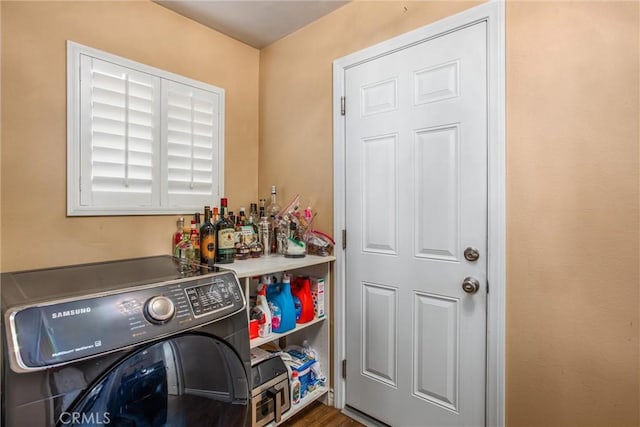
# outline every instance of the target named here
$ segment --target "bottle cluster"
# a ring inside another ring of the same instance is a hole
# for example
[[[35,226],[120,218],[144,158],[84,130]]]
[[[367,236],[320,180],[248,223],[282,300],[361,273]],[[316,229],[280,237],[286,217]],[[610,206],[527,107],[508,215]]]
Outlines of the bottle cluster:
[[[235,261],[277,254],[288,256],[305,256],[306,250],[297,221],[293,221],[286,215],[281,212],[281,208],[277,201],[276,186],[271,188],[271,203],[266,207],[266,199],[260,199],[259,204],[251,203],[248,214],[244,206],[240,208],[237,215],[228,209],[228,198],[221,198],[219,207],[204,206],[204,217],[199,211],[195,214],[189,225],[185,224],[185,219],[181,217],[177,222],[177,228],[173,236],[174,256],[189,263],[199,263],[212,268],[216,264],[227,264]]]

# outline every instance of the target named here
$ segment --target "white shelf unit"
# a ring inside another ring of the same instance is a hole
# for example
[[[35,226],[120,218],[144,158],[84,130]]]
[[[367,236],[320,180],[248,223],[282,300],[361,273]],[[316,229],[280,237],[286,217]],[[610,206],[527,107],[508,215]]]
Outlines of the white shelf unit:
[[[285,271],[290,273],[292,278],[298,276],[311,276],[325,279],[324,305],[325,309],[325,318],[318,318],[303,324],[297,324],[295,329],[282,333],[274,333],[268,337],[251,339],[251,349],[270,342],[284,340],[287,345],[302,345],[303,341],[307,340],[312,348],[317,352],[320,365],[323,372],[327,379],[326,387],[320,387],[309,393],[297,405],[292,405],[290,410],[283,414],[279,424],[290,418],[315,400],[322,399],[322,403],[329,404],[328,395],[329,387],[328,380],[331,370],[330,361],[331,349],[329,320],[331,313],[330,300],[331,293],[330,272],[335,256],[322,256],[308,255],[303,258],[286,258],[282,256],[267,256],[255,259],[241,260],[221,267],[221,268],[234,271],[244,286],[244,292],[248,302],[250,295],[255,295],[255,289],[261,276],[268,274],[275,274],[279,276]],[[268,425],[275,426],[275,422]]]

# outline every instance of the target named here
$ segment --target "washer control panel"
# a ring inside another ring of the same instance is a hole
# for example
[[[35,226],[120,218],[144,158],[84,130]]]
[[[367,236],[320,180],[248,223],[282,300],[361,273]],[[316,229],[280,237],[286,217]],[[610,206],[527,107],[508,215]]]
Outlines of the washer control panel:
[[[197,317],[213,314],[233,305],[236,300],[240,297],[239,289],[227,286],[226,283],[220,281],[213,283],[187,288],[185,291],[193,313]]]
[[[53,302],[8,310],[6,315],[10,326],[11,344],[10,361],[12,369],[18,372],[37,370],[59,365],[170,335],[215,321],[246,309],[246,302],[237,278],[233,272],[221,272],[124,290],[117,293]]]

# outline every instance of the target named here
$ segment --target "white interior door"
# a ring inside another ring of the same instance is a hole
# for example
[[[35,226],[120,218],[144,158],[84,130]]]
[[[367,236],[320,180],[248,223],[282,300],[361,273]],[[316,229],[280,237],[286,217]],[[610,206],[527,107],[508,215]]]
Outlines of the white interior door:
[[[485,413],[487,222],[487,50],[486,21],[477,23],[346,69],[345,76],[346,116],[345,120],[346,212],[347,245],[346,252],[346,404],[390,425],[435,426],[483,426]],[[480,258],[474,262],[465,259],[465,248],[476,248]],[[472,291],[474,279],[480,286],[474,294],[463,291],[464,278],[470,278],[467,291]]]

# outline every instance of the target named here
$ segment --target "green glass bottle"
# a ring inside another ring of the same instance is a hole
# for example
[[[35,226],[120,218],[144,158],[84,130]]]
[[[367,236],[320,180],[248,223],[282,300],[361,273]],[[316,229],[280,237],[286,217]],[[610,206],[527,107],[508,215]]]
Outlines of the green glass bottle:
[[[216,263],[223,264],[234,262],[234,254],[235,250],[234,246],[235,230],[235,225],[228,217],[227,198],[221,198],[221,210],[220,219],[215,223],[216,243]]]

